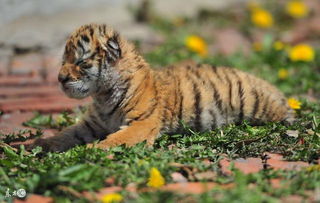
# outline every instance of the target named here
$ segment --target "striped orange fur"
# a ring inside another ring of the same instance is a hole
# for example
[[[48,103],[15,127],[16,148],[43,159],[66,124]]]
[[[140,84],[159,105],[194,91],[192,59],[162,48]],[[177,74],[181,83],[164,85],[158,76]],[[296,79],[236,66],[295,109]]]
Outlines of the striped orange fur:
[[[105,25],[90,24],[82,26],[71,35],[67,41],[61,69],[58,78],[65,93],[70,97],[79,99],[90,96],[94,99],[82,121],[62,131],[61,135],[46,139],[38,139],[34,145],[41,146],[47,151],[64,151],[76,145],[91,143],[95,140],[101,141],[95,146],[104,149],[123,144],[131,146],[146,140],[148,144],[153,144],[156,138],[163,133],[176,133],[182,130],[181,121],[198,131],[209,130],[233,123],[237,124],[247,120],[254,124],[270,121],[285,121],[290,123],[293,119],[293,115],[282,93],[273,86],[265,81],[247,73],[235,69],[224,67],[217,67],[210,65],[198,65],[190,62],[175,65],[154,71],[135,50],[133,45],[128,42],[117,33]]]

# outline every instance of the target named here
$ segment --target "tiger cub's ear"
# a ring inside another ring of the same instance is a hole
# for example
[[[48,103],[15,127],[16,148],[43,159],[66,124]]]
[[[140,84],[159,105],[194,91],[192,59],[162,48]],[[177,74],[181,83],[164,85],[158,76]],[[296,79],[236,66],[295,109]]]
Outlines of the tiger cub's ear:
[[[108,39],[106,43],[104,44],[103,48],[106,52],[107,60],[108,63],[113,64],[117,62],[121,57],[121,50],[119,42],[119,38],[116,36],[113,37]]]

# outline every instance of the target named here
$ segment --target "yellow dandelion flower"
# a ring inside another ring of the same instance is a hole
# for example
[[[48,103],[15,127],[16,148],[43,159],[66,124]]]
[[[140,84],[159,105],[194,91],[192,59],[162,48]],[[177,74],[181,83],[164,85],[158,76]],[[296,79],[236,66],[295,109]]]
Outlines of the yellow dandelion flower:
[[[109,193],[111,194],[107,194],[102,197],[101,200],[103,203],[106,203],[119,202],[123,200],[123,198],[120,194],[116,193]]]
[[[278,51],[279,51],[284,49],[285,45],[284,43],[280,41],[276,41],[275,43],[274,41],[273,48]]]
[[[299,0],[291,0],[293,1],[289,1],[286,6],[286,12],[291,16],[295,18],[302,18],[306,16],[307,16],[308,12],[309,12],[309,8],[307,7],[305,3]]]
[[[294,98],[289,98],[288,100],[288,104],[290,107],[291,108],[297,110],[295,109],[300,109],[301,107],[301,102],[297,100]]]
[[[311,172],[316,171],[320,171],[320,164],[316,165],[313,165],[306,168],[306,171]]]
[[[208,54],[208,50],[206,42],[200,37],[195,35],[190,35],[192,36],[188,36],[185,41],[186,47],[190,50],[197,53],[201,56],[206,56]]]
[[[312,47],[306,44],[299,44],[293,47],[289,50],[289,58],[293,61],[304,61],[306,62],[313,61],[315,56],[315,53]]]
[[[165,181],[163,177],[158,169],[153,167],[150,171],[150,175],[149,180],[147,184],[147,185],[151,187],[158,188],[164,185],[165,183]]]
[[[256,52],[262,51],[262,44],[259,42],[255,42],[252,44],[252,48],[256,51],[258,51]]]
[[[270,12],[261,8],[260,8],[252,11],[251,16],[251,21],[257,26],[263,28],[268,28],[272,26],[273,24],[273,17]]]
[[[289,73],[287,69],[283,68],[281,68],[280,70],[279,68],[278,74],[278,78],[282,80],[287,79],[289,75]]]

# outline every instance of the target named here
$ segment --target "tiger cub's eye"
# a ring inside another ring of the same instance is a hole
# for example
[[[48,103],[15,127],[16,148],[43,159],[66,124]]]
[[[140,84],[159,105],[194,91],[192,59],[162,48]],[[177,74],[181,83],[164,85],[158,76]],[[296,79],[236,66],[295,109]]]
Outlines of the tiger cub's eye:
[[[83,63],[79,66],[84,69],[88,69],[92,67],[92,65],[87,63]]]

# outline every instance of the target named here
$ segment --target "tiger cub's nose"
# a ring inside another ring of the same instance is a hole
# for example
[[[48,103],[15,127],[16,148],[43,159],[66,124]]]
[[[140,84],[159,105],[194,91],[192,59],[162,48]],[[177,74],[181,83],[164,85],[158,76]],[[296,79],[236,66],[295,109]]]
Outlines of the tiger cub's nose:
[[[59,74],[58,77],[58,81],[61,83],[65,83],[70,79],[68,75],[63,74]]]

